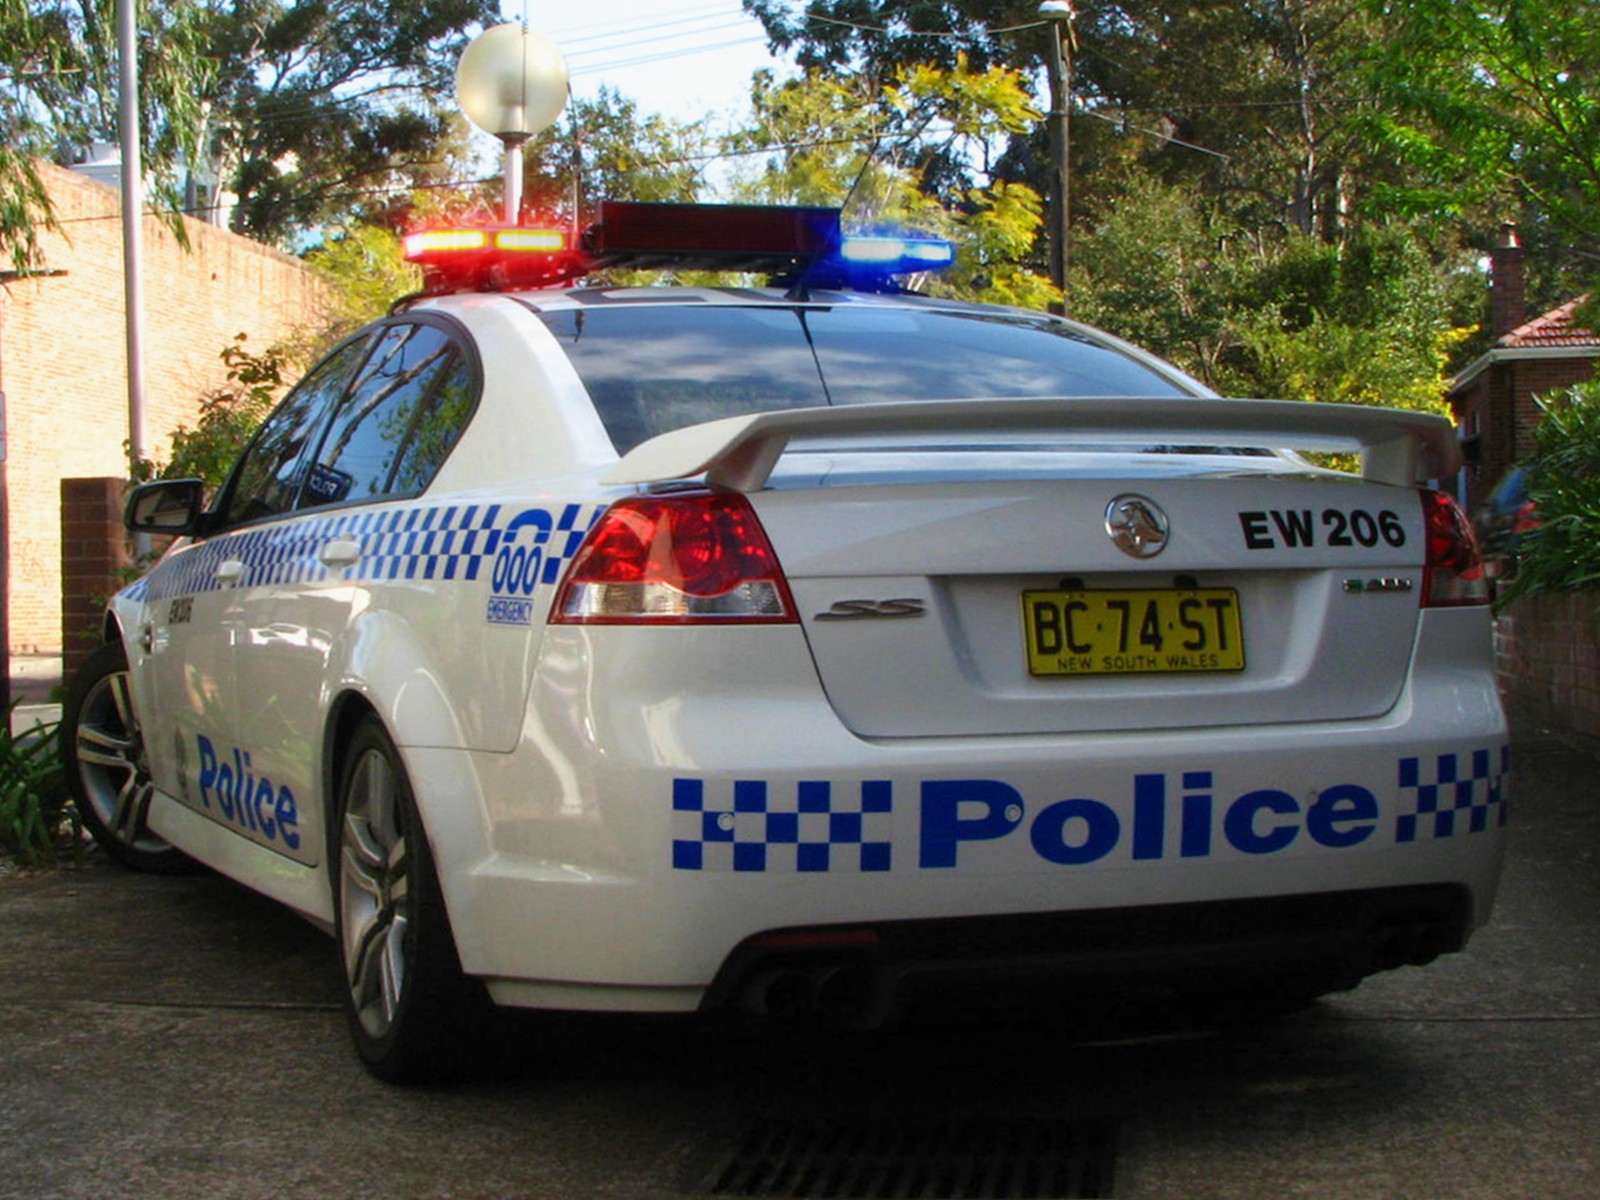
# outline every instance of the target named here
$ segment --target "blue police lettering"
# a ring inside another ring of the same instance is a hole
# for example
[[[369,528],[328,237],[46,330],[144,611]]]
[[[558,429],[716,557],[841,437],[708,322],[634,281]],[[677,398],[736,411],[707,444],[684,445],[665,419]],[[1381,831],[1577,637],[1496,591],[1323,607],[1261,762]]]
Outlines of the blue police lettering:
[[[1116,812],[1102,802],[1086,798],[1075,798],[1056,802],[1043,809],[1030,827],[1030,839],[1036,852],[1049,861],[1064,865],[1078,865],[1100,860],[1115,847],[1120,837],[1121,824]]]
[[[965,781],[931,781],[922,783],[921,866],[926,867],[954,867],[957,862],[957,847],[962,841],[996,839],[1010,834],[1022,820],[1024,807],[1021,795],[1013,787],[997,781],[969,780]]]
[[[269,840],[279,841],[290,850],[298,849],[302,841],[298,828],[298,807],[289,787],[278,787],[268,778],[255,776],[249,752],[233,748],[230,756],[220,759],[212,742],[203,735],[197,735],[200,767],[199,784],[201,803],[209,810],[214,805],[225,820],[243,829],[260,834]]]
[[[1180,858],[1202,858],[1212,855],[1217,833],[1230,848],[1248,855],[1270,855],[1287,849],[1304,834],[1314,843],[1332,849],[1350,848],[1368,839],[1377,827],[1380,806],[1373,792],[1349,782],[1326,787],[1306,806],[1288,792],[1275,789],[1250,790],[1219,807],[1211,771],[1181,772],[1175,805],[1168,800],[1173,780],[1165,774],[1138,774],[1134,778],[1130,820],[1103,799],[1074,796],[1045,805],[1034,814],[1028,828],[1029,843],[1041,859],[1067,867],[1101,861],[1126,843],[1133,861],[1162,860],[1175,851]],[[937,869],[958,867],[962,844],[1004,839],[1023,825],[1029,809],[1020,791],[1000,781],[981,780],[926,781],[921,785],[920,867]],[[1176,845],[1169,845],[1169,813],[1176,807]]]

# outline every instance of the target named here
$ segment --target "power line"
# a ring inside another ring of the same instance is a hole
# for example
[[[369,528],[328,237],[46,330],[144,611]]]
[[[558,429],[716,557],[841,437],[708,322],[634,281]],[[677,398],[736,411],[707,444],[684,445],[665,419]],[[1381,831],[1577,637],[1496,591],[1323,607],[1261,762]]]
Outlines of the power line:
[[[1109,116],[1089,108],[1074,108],[1075,115],[1087,116],[1117,126],[1124,131],[1133,130],[1177,146],[1227,161],[1231,161],[1231,156],[1178,138],[1164,132],[1132,124],[1123,118]]]
[[[973,32],[941,31],[920,31],[916,30],[896,31],[888,27],[867,25],[808,13],[805,20],[848,28],[858,31],[880,33],[893,36],[957,40],[971,40],[977,35]],[[1049,21],[1037,21],[1018,25],[984,30],[982,32],[991,36],[1021,32],[1048,26]]]
[[[585,66],[580,74],[594,74],[630,67],[645,65],[742,46],[761,44],[762,38],[741,38],[714,44],[697,46],[684,50],[664,50],[658,53],[627,59],[617,60]]]
[[[738,17],[740,25],[745,22],[742,13],[731,11],[724,4],[715,4],[700,10],[692,10],[694,14],[665,20],[655,19],[631,25],[609,28],[605,32],[570,35],[559,31],[552,31],[547,35],[563,46],[572,46],[587,42],[604,41],[620,36],[625,37],[636,35],[642,38],[647,38],[665,29],[707,21]]]

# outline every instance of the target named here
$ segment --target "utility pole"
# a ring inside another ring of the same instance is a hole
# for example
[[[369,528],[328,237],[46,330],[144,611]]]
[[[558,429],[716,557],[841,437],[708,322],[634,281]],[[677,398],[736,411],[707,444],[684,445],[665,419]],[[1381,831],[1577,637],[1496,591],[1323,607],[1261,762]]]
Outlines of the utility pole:
[[[5,668],[0,675],[0,711],[9,714],[11,704],[9,638],[9,596],[11,573],[10,569],[6,423],[3,371],[0,371],[0,667]],[[3,364],[3,325],[0,325],[0,364]],[[0,307],[0,318],[5,311]],[[8,727],[4,733],[11,733]]]
[[[143,349],[142,225],[143,189],[140,138],[138,69],[137,64],[137,0],[119,0],[117,11],[119,74],[119,113],[121,157],[121,200],[124,254],[125,332],[129,445],[130,458],[141,461],[146,455],[145,391]]]
[[[1063,315],[1066,311],[1065,290],[1068,272],[1068,261],[1070,178],[1068,164],[1073,35],[1072,23],[1074,11],[1069,0],[1044,0],[1037,11],[1051,26],[1051,51],[1047,64],[1051,107],[1048,116],[1053,188],[1050,204],[1050,225],[1051,281],[1064,295],[1056,309]]]

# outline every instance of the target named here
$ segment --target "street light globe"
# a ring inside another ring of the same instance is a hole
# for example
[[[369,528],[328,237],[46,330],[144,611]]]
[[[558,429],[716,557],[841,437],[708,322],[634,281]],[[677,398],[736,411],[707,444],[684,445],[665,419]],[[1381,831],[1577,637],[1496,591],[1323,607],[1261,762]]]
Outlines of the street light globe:
[[[1070,20],[1076,15],[1069,0],[1044,0],[1038,7],[1038,15],[1050,20]]]
[[[563,56],[552,40],[515,22],[488,28],[469,44],[459,60],[456,76],[456,96],[461,109],[474,125],[506,142],[521,141],[554,124],[568,98],[568,70]]]

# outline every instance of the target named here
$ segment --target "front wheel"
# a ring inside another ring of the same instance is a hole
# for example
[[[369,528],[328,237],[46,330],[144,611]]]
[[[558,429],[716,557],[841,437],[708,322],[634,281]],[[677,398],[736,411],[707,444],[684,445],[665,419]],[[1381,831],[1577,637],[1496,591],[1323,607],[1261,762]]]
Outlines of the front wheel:
[[[341,776],[333,863],[338,943],[345,981],[345,1009],[356,1048],[371,1073],[389,1082],[416,1082],[460,1076],[473,1065],[474,1035],[482,1031],[492,1006],[481,984],[462,973],[430,850],[398,751],[380,724],[369,717],[360,724],[349,742]]]
[[[193,861],[148,829],[148,812],[155,790],[147,758],[142,727],[134,708],[126,653],[119,642],[109,642],[94,651],[76,674],[63,705],[61,745],[67,785],[83,825],[108,856],[125,865],[146,872],[170,874],[193,870]]]

